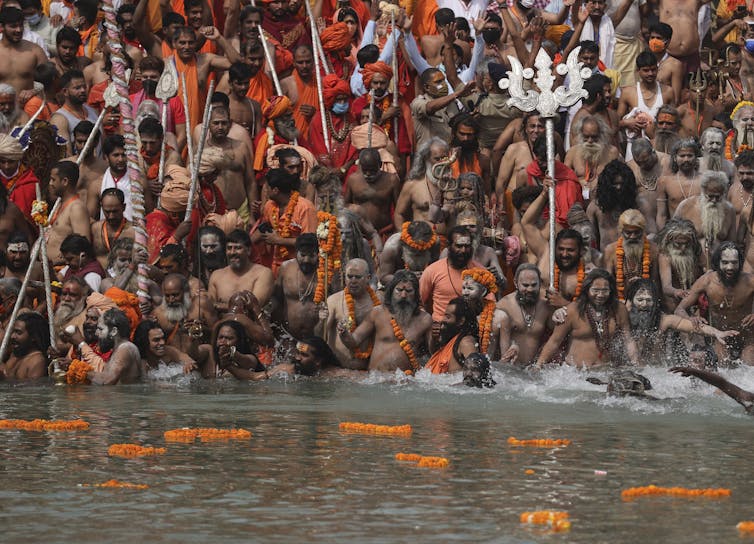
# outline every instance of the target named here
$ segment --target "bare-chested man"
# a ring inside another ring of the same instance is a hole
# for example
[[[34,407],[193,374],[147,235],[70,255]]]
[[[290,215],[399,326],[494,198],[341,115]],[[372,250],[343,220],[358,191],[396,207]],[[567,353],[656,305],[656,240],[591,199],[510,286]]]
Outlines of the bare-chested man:
[[[496,302],[487,298],[488,293],[496,294],[498,292],[497,279],[489,270],[481,268],[470,268],[462,272],[463,283],[462,288],[462,297],[472,311],[477,316],[479,345],[477,351],[488,356],[490,360],[498,360],[502,352],[500,344],[501,338],[505,335],[502,326],[505,316],[504,312],[496,307]]]
[[[618,219],[625,210],[636,208],[636,203],[638,191],[636,180],[633,171],[626,164],[619,160],[614,160],[607,164],[598,177],[596,193],[586,209],[587,215],[594,227],[597,240],[600,250],[604,253],[607,246],[618,239]]]
[[[78,166],[72,161],[58,161],[51,170],[48,188],[49,195],[52,200],[60,198],[62,202],[57,213],[50,217],[50,224],[49,237],[47,242],[49,259],[54,264],[63,264],[60,247],[64,239],[71,234],[79,234],[91,241],[90,219],[85,203],[79,198],[77,187],[79,172]]]
[[[612,82],[608,77],[597,72],[584,82],[584,88],[589,94],[588,98],[583,99],[581,108],[574,115],[570,127],[568,144],[572,146],[576,138],[576,127],[583,116],[598,116],[608,128],[608,142],[613,145],[618,145],[620,141],[618,130],[618,120],[617,112],[610,107],[612,100]]]
[[[693,139],[682,139],[674,145],[670,155],[671,173],[659,178],[657,192],[657,216],[656,221],[658,229],[662,229],[668,218],[673,217],[678,206],[683,200],[691,196],[701,195],[701,176],[699,170],[699,159],[701,152],[699,144]]]
[[[124,217],[125,205],[125,198],[123,192],[115,187],[104,190],[100,198],[100,207],[104,216],[102,220],[93,223],[91,227],[92,235],[91,239],[96,256],[103,268],[106,266],[112,248],[116,241],[122,238],[134,239],[135,235],[133,225]]]
[[[419,277],[427,266],[439,258],[440,250],[439,238],[427,221],[417,221],[402,224],[399,232],[392,235],[385,243],[379,261],[379,274],[380,280],[383,285],[389,284],[396,270],[405,269],[411,271]]]
[[[679,105],[678,109],[680,125],[680,137],[684,138],[693,137],[700,138],[711,127],[714,116],[718,113],[718,109],[712,104],[705,99],[706,95],[706,89],[700,90],[693,87],[689,89],[689,96],[688,101]]]
[[[374,307],[381,304],[381,300],[369,284],[371,277],[368,270],[368,263],[362,259],[352,259],[346,265],[345,269],[346,285],[345,289],[328,297],[327,306],[326,337],[330,346],[336,355],[341,366],[348,368],[360,370],[366,370],[369,365],[369,360],[373,347],[370,342],[364,342],[353,350],[346,347],[337,335],[336,324],[343,320],[348,321],[350,331],[355,330],[359,324],[365,320]]]
[[[137,382],[143,379],[139,349],[129,341],[130,333],[130,324],[124,313],[118,309],[109,309],[101,315],[97,327],[97,335],[100,352],[104,353],[112,351],[110,358],[102,372],[90,371],[87,376],[93,384],[104,385],[129,384]]]
[[[8,196],[8,191],[4,184],[0,182],[0,251],[4,251],[8,240],[12,233],[19,231],[25,234],[29,234],[30,230],[29,225],[22,213],[15,203],[11,202]]]
[[[690,220],[694,225],[701,245],[705,268],[710,269],[712,255],[718,245],[726,241],[736,241],[736,229],[737,225],[735,208],[725,197],[728,187],[727,176],[721,172],[706,171],[701,175],[701,195],[691,196],[680,203],[673,217]]]
[[[500,347],[501,351],[501,362],[516,364],[527,365],[535,361],[540,348],[543,336],[550,325],[550,319],[552,312],[552,307],[541,294],[541,276],[537,266],[529,263],[524,263],[517,268],[514,278],[515,291],[504,297],[497,303],[497,308],[505,313],[501,325]]]
[[[588,199],[590,195],[596,188],[598,176],[609,162],[621,157],[619,150],[609,143],[610,137],[608,127],[601,118],[589,115],[580,117],[574,124],[574,133],[576,137],[563,162],[576,173],[581,184],[584,197]]]
[[[94,135],[92,146],[81,162],[78,161],[78,156],[83,149],[88,138],[94,128],[94,123],[88,120],[77,122],[73,130],[73,139],[71,144],[73,156],[67,157],[67,159],[78,163],[79,169],[78,193],[83,202],[87,203],[87,207],[90,217],[96,217],[97,210],[94,206],[95,202],[91,204],[93,208],[89,208],[90,202],[88,199],[88,188],[92,186],[96,187],[103,176],[108,167],[108,162],[95,151],[98,148],[100,139],[98,133]]]
[[[396,231],[400,230],[405,221],[429,221],[429,212],[431,203],[436,200],[437,182],[432,174],[432,167],[439,162],[442,158],[447,157],[449,150],[447,143],[439,138],[433,137],[420,147],[414,157],[411,170],[406,181],[403,185],[396,204],[393,218]],[[444,223],[437,226],[442,234],[444,231]]]
[[[648,139],[640,138],[631,142],[633,159],[627,163],[633,172],[637,183],[638,192],[636,199],[637,206],[644,216],[646,223],[646,232],[650,235],[656,234],[659,230],[656,223],[657,209],[657,193],[659,177],[668,173],[669,157],[654,150]]]
[[[393,224],[390,217],[390,209],[397,201],[400,189],[400,184],[397,175],[388,173],[381,170],[382,162],[378,151],[373,148],[368,148],[361,151],[359,155],[359,170],[350,175],[346,180],[345,197],[345,203],[358,205],[359,214],[370,222],[376,229],[382,233],[390,231]]]
[[[432,331],[432,317],[420,308],[419,299],[419,283],[417,277],[409,271],[398,270],[385,290],[385,302],[371,311],[352,334],[344,321],[338,324],[338,333],[342,342],[349,347],[356,347],[369,338],[374,338],[374,345],[370,359],[369,370],[392,372],[397,369],[417,371],[419,367],[419,357],[426,351]],[[402,347],[401,343],[404,339],[408,342]]]
[[[581,368],[597,368],[613,364],[621,364],[626,360],[635,365],[639,363],[637,347],[630,333],[630,324],[627,309],[618,300],[617,291],[614,278],[606,271],[601,269],[594,269],[585,278],[583,288],[577,300],[567,305],[567,315],[564,323],[556,327],[541,352],[537,360],[539,366],[553,361],[564,340],[570,335],[571,341],[565,356],[565,363]]]
[[[498,199],[502,198],[506,190],[511,190],[527,185],[527,177],[526,168],[535,158],[532,151],[532,147],[537,138],[545,132],[545,120],[535,113],[523,116],[522,125],[525,140],[511,144],[507,147],[499,168],[495,189]]]
[[[18,92],[33,89],[34,71],[37,65],[47,63],[48,59],[42,48],[37,45],[22,38],[24,30],[24,15],[20,9],[5,6],[0,12],[0,25],[2,32],[2,39],[0,39],[0,83],[7,83]]]
[[[732,203],[737,215],[737,229],[739,240],[743,239],[744,235],[748,232],[751,213],[752,196],[754,189],[754,151],[750,150],[746,150],[738,155],[735,161],[735,165],[737,173],[736,179],[733,183],[728,191],[728,200]],[[745,261],[749,262],[748,253]]]
[[[249,135],[253,139],[261,129],[262,117],[260,104],[255,100],[247,96],[249,89],[252,74],[251,70],[247,64],[239,62],[232,64],[228,72],[229,76],[229,109],[231,121],[242,127]]]
[[[229,266],[213,271],[210,277],[208,288],[209,295],[218,310],[222,311],[227,309],[228,302],[232,295],[240,291],[248,290],[253,294],[262,306],[266,305],[272,295],[274,284],[274,279],[271,270],[264,266],[250,262],[251,241],[247,232],[239,229],[231,232],[226,239],[225,252]]]
[[[726,175],[728,184],[734,179],[736,173],[734,164],[724,157],[724,150],[725,134],[722,130],[715,127],[710,127],[703,132],[700,139],[702,154],[700,162],[700,172],[712,171],[713,172],[722,172]]]
[[[689,293],[678,305],[674,313],[689,318],[688,309],[697,304],[700,295],[705,294],[708,300],[709,325],[721,330],[738,330],[742,334],[729,340],[727,354],[729,359],[734,360],[739,358],[748,364],[754,364],[754,334],[751,327],[754,323],[754,314],[752,314],[752,304],[754,300],[754,275],[742,271],[744,257],[733,242],[725,242],[718,247],[712,258],[712,269],[697,280],[691,288]]]
[[[153,201],[157,201],[164,184],[159,183],[159,170],[163,140],[165,136],[161,122],[148,116],[139,124],[138,129],[141,148],[139,159],[145,175],[147,187],[151,193]],[[166,144],[164,165],[165,169],[170,165],[183,165],[179,153],[171,147]]]
[[[674,31],[667,49],[668,53],[684,63],[684,73],[694,72],[700,67],[700,40],[698,28],[698,14],[701,7],[708,0],[661,0],[659,4],[660,21],[669,25]]]
[[[46,320],[39,314],[35,312],[29,312],[18,315],[11,332],[10,341],[11,354],[7,361],[0,364],[0,379],[11,380],[32,380],[47,376],[47,352],[50,346],[49,331]]]
[[[304,233],[297,237],[295,243],[295,258],[283,262],[279,269],[272,298],[273,306],[272,318],[280,324],[289,334],[298,339],[313,335],[319,319],[319,304],[313,302],[318,283],[317,272],[319,260],[319,245],[316,235],[311,233]]]
[[[659,242],[658,246],[659,252],[658,261],[664,307],[667,311],[674,311],[679,301],[688,295],[690,288],[703,272],[701,249],[693,223],[682,219],[672,218],[658,235]]]
[[[673,36],[673,28],[667,23],[656,22],[649,27],[649,48],[655,56],[659,67],[657,79],[660,83],[673,88],[674,102],[680,105],[681,97],[681,91],[683,87],[686,74],[683,63],[673,56],[669,55],[667,50]]]
[[[620,217],[618,227],[620,235],[619,240],[606,247],[603,262],[605,268],[616,277],[619,300],[623,301],[627,290],[631,283],[641,278],[659,281],[658,260],[658,253],[657,246],[646,237],[646,220],[638,209],[630,209],[623,212]]]

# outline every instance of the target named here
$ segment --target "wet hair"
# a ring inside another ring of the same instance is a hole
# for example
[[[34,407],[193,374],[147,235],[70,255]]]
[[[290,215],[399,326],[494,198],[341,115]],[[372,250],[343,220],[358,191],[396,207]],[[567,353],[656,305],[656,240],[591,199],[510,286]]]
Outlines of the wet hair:
[[[676,158],[681,149],[692,149],[696,157],[701,157],[701,148],[698,142],[695,138],[686,138],[677,140],[673,145],[670,153],[671,159],[671,168],[673,173],[677,173],[679,169]]]
[[[184,267],[188,260],[188,256],[185,249],[182,245],[178,244],[167,244],[160,249],[159,255],[159,259],[166,258],[170,258],[174,259],[178,262],[179,266]]]
[[[60,178],[67,178],[70,187],[71,185],[74,189],[78,183],[80,172],[79,166],[75,162],[68,160],[62,160],[55,163],[52,168],[56,169]]]
[[[320,336],[311,336],[301,339],[299,342],[307,345],[312,348],[311,352],[314,357],[320,361],[321,367],[328,366],[339,366],[340,364],[336,355],[327,343]]]
[[[78,234],[70,234],[62,241],[60,248],[60,253],[65,253],[78,254],[83,253],[93,259],[95,256],[92,244],[86,237]]]
[[[107,267],[110,268],[112,267],[117,257],[117,251],[127,251],[132,254],[134,243],[134,239],[127,237],[119,237],[113,244],[109,252],[107,262]]]
[[[221,328],[226,327],[230,327],[234,332],[237,338],[236,350],[240,353],[249,355],[254,353],[254,347],[252,341],[243,325],[237,321],[231,320],[226,320],[219,323],[216,330],[216,334],[214,335],[212,348],[216,361],[220,361],[219,351],[217,343],[217,337]]]
[[[55,40],[56,46],[60,46],[63,41],[72,43],[77,47],[81,45],[82,41],[80,36],[78,32],[71,27],[67,26],[62,26],[58,32]]]
[[[416,275],[408,270],[402,269],[397,271],[396,271],[392,279],[385,289],[384,301],[383,303],[386,308],[392,313],[394,309],[392,305],[392,300],[394,291],[398,284],[403,283],[410,283],[414,290],[415,294],[415,301],[417,304],[414,314],[418,314],[420,309],[420,304],[419,293],[420,289],[419,285],[419,281]]]
[[[671,40],[673,34],[673,30],[671,26],[665,23],[657,21],[649,25],[649,32],[654,33],[660,35],[663,39],[667,41]]]
[[[463,323],[459,328],[459,338],[463,338],[465,336],[472,336],[478,340],[479,332],[477,317],[477,313],[473,307],[462,297],[456,297],[448,302],[447,306],[455,306],[454,316],[455,316],[457,320],[463,319]]]
[[[142,359],[146,359],[149,354],[149,334],[153,329],[162,329],[157,322],[152,320],[144,320],[136,327],[132,341],[138,349]]]
[[[75,70],[70,70],[64,73],[60,78],[59,84],[61,89],[67,88],[74,79],[84,79],[84,75],[82,71],[74,69]]]
[[[122,338],[126,339],[130,339],[130,323],[124,312],[116,308],[110,308],[102,314],[103,323],[110,329],[114,328],[118,331],[118,335]]]
[[[735,243],[731,241],[726,241],[718,246],[714,252],[711,260],[712,268],[719,273],[720,271],[720,263],[723,251],[730,250],[735,250],[737,253],[739,264],[739,270],[742,270],[743,266],[744,258],[743,252],[739,249]]]
[[[556,236],[555,241],[556,246],[562,240],[572,239],[577,241],[578,246],[580,251],[584,248],[584,243],[582,235],[574,229],[570,228],[565,228],[558,232]]]
[[[230,67],[228,71],[228,76],[230,81],[245,81],[250,80],[252,76],[252,72],[250,67],[246,64],[241,62],[234,62]]]
[[[374,63],[379,60],[380,51],[378,46],[374,44],[368,44],[357,51],[356,58],[359,66],[363,68],[367,64]]]
[[[602,74],[594,74],[584,82],[584,89],[590,94],[583,100],[584,104],[592,104],[597,101],[600,97],[606,84],[611,84],[611,80]]]
[[[608,281],[610,293],[605,305],[608,309],[608,313],[614,315],[618,303],[617,290],[615,279],[607,270],[596,268],[590,271],[585,277],[582,288],[577,300],[578,313],[582,317],[586,315],[587,306],[589,303],[589,291],[593,283],[598,279],[603,279]]]
[[[481,373],[480,382],[466,385],[482,388],[493,388],[496,384],[495,380],[492,377],[491,366],[487,356],[477,352],[469,354],[463,362],[464,369],[476,369]]]
[[[626,291],[625,300],[633,302],[633,299],[640,290],[645,289],[649,291],[653,301],[653,306],[651,312],[651,331],[659,331],[662,314],[662,296],[659,288],[656,282],[650,279],[640,278],[630,283]],[[632,336],[638,337],[640,334],[648,332],[645,330],[638,330],[634,331],[632,327]]]
[[[153,136],[158,138],[162,138],[164,134],[162,125],[160,121],[151,117],[147,117],[140,123],[138,127],[138,131],[140,136]]]
[[[542,193],[543,187],[535,185],[531,186],[526,185],[518,188],[513,191],[511,195],[513,205],[515,209],[519,211],[524,204],[533,202]]]
[[[49,328],[46,319],[40,314],[36,312],[25,312],[17,316],[17,322],[24,322],[27,333],[32,344],[47,357],[47,352],[51,344],[50,339]]]
[[[541,283],[541,273],[539,269],[535,264],[529,263],[521,263],[517,268],[515,272],[514,278],[514,282],[517,282],[519,277],[522,272],[528,271],[532,271],[536,273]]]
[[[106,137],[103,142],[102,147],[103,154],[107,156],[119,148],[125,149],[125,140],[123,136],[119,134],[111,134]]]
[[[421,179],[425,177],[426,173],[426,164],[430,156],[431,148],[435,146],[443,146],[448,150],[448,143],[444,140],[435,136],[426,141],[420,146],[419,146],[414,155],[411,168],[408,175],[408,179]]]
[[[598,207],[604,212],[617,211],[622,212],[628,209],[637,208],[636,202],[636,198],[638,194],[638,188],[634,173],[628,165],[621,160],[614,159],[607,164],[598,177],[596,196]],[[615,190],[613,183],[619,176],[623,182],[620,192]]]
[[[750,167],[754,167],[754,150],[749,149],[743,151],[736,156],[734,163],[736,167],[745,166]]]
[[[653,53],[650,51],[644,51],[637,56],[636,61],[636,65],[637,69],[654,66],[655,68],[658,65],[657,60]]]
[[[225,241],[226,244],[233,243],[240,244],[248,248],[252,247],[251,246],[251,240],[249,234],[245,230],[241,229],[235,229],[229,233]]]

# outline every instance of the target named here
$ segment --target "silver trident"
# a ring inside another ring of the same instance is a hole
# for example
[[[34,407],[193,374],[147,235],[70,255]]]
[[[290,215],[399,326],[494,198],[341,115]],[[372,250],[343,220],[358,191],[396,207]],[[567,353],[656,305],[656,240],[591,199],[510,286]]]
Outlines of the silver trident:
[[[532,68],[524,68],[517,58],[508,55],[512,70],[507,72],[508,76],[499,82],[499,87],[504,90],[508,89],[511,97],[506,104],[526,112],[537,110],[546,121],[547,163],[547,174],[551,179],[555,179],[554,118],[559,107],[570,107],[580,100],[587,97],[588,93],[583,87],[583,81],[592,75],[590,68],[582,68],[582,63],[578,61],[580,47],[576,47],[569,55],[565,64],[556,65],[556,72],[563,76],[568,75],[569,87],[560,86],[552,90],[555,80],[551,70],[552,60],[542,47],[535,58],[536,78]],[[549,285],[552,290],[554,286],[555,242],[555,190],[553,185],[549,190],[549,220],[550,240]],[[523,84],[524,80],[532,80],[539,91],[533,90],[524,91]]]

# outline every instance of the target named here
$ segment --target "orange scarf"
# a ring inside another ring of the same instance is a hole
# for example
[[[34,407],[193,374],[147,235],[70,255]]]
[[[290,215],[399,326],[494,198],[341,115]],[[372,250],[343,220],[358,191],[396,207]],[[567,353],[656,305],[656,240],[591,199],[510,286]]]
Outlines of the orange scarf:
[[[449,372],[449,365],[453,355],[453,349],[459,337],[460,333],[455,336],[443,347],[433,354],[427,363],[426,368],[430,369],[433,374],[443,374]]]
[[[186,87],[188,110],[186,113],[190,118],[190,126],[186,130],[192,130],[202,121],[205,97],[200,88],[198,76],[196,60],[194,58],[190,63],[185,63],[176,55],[172,55],[178,74],[186,74]],[[179,78],[180,87],[179,94],[184,92]]]
[[[461,159],[460,154],[456,161],[452,165],[452,169],[453,177],[456,178],[460,175],[468,172],[475,173],[481,176],[482,174],[481,167],[479,161],[478,153],[475,152],[472,164],[463,164],[463,172],[461,166]]]
[[[302,135],[308,134],[310,121],[300,111],[301,105],[308,105],[312,106],[319,111],[318,95],[316,81],[314,76],[309,84],[305,83],[300,77],[297,71],[294,70],[293,74],[295,83],[298,91],[298,99],[293,113],[296,126]]]
[[[98,26],[95,22],[92,26],[85,30],[79,31],[82,42],[77,53],[78,56],[84,56],[92,59],[95,51],[98,44],[100,35]]]
[[[155,179],[159,176],[159,172],[160,154],[153,158],[148,157],[143,150],[140,153],[142,157],[147,168],[147,172],[146,173],[147,179]],[[173,149],[168,143],[165,146],[165,152],[166,156]]]
[[[273,84],[270,78],[261,70],[256,75],[250,79],[249,88],[246,94],[247,97],[257,101],[260,105],[267,99],[275,94],[273,90]]]

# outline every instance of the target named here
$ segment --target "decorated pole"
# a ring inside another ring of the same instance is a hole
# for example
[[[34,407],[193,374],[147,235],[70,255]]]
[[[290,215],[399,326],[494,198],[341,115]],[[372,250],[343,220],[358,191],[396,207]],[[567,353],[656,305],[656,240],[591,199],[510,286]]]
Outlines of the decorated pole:
[[[368,125],[367,132],[367,147],[370,148],[372,147],[372,138],[374,119],[374,92],[370,88],[369,95],[370,98],[369,103]]]
[[[325,74],[330,74],[332,72],[329,67],[325,53],[321,43],[315,20],[314,19],[312,10],[309,2],[304,2],[310,24],[310,29],[312,36],[312,44],[313,54],[315,61],[315,67],[318,57],[321,62]]]
[[[186,119],[186,125],[187,129],[186,133],[187,137],[187,146],[188,150],[187,154],[189,171],[193,171],[194,167],[193,157],[193,136],[191,126],[190,112],[188,106],[188,96],[186,90],[186,80],[185,73],[180,73],[181,80],[182,98]]]
[[[164,67],[163,72],[158,82],[155,95],[162,103],[161,113],[162,129],[166,132],[167,122],[168,102],[178,94],[177,71],[173,62],[167,62]],[[158,186],[161,188],[164,182],[166,139],[164,132],[160,150],[160,159],[158,173]]]
[[[147,239],[143,189],[140,181],[143,176],[138,159],[139,153],[136,142],[136,133],[132,106],[129,96],[128,79],[126,74],[127,66],[124,54],[125,49],[120,36],[120,29],[116,21],[116,11],[113,5],[113,0],[103,0],[102,8],[105,14],[105,20],[104,25],[107,32],[107,41],[112,64],[111,77],[118,96],[121,118],[121,127],[125,142],[125,148],[127,159],[127,175],[130,182],[132,207],[133,211],[134,243],[134,258],[147,253]],[[138,257],[139,265],[137,271],[138,296],[140,304],[148,303],[150,299],[148,288],[147,265]],[[187,122],[187,132],[190,133],[190,126]]]
[[[46,100],[42,100],[40,107],[38,109],[25,125],[23,126],[21,130],[15,137],[17,140],[21,140],[25,133],[30,129],[34,122],[42,112],[46,105]]]
[[[393,107],[398,108],[399,101],[398,76],[398,62],[397,58],[398,52],[397,33],[395,30],[395,11],[391,9],[391,35],[389,39],[392,39],[393,43],[393,54],[391,60],[393,75],[393,99],[392,103]],[[397,146],[399,137],[398,120],[396,117],[394,124],[393,122],[394,134],[394,140]]]
[[[536,75],[532,68],[524,68],[516,57],[507,56],[513,70],[507,72],[508,77],[500,80],[499,85],[501,89],[509,91],[511,98],[506,102],[510,106],[515,107],[525,112],[537,111],[546,121],[547,163],[547,176],[554,181],[549,190],[549,247],[550,251],[549,274],[549,287],[554,289],[555,243],[555,161],[554,119],[560,107],[569,107],[589,95],[583,87],[584,80],[591,76],[591,71],[578,61],[580,47],[576,47],[569,55],[565,64],[560,64],[555,67],[557,73],[563,76],[568,75],[569,87],[560,86],[553,90],[555,79],[552,69],[552,60],[545,50],[540,48],[535,59]],[[524,92],[524,80],[532,80],[539,92],[531,89]]]

